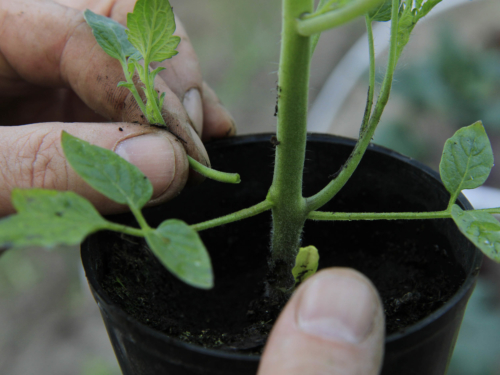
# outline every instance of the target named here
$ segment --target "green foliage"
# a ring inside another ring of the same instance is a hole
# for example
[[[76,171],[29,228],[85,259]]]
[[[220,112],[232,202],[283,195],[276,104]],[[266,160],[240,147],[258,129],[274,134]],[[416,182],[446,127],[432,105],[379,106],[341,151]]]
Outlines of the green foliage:
[[[176,28],[174,15],[172,9],[168,0],[138,0],[135,5],[133,13],[127,14],[127,23],[128,29],[127,34],[131,44],[138,50],[147,62],[151,62],[155,61],[160,62],[175,56],[177,53],[176,49],[180,41],[179,36],[172,36]]]
[[[112,151],[96,146],[63,132],[62,137],[62,144],[65,156],[72,167],[87,183],[102,194],[116,202],[129,205],[140,209],[150,200],[153,192],[153,188],[150,182],[142,172],[135,166],[129,163]]]
[[[306,246],[308,247],[300,248],[295,261],[295,265],[292,271],[293,276],[295,281],[295,287],[297,287],[307,279],[311,276],[316,273],[318,267],[319,257],[318,251],[316,247],[312,246]]]
[[[161,62],[176,55],[176,49],[180,41],[179,37],[173,35],[176,28],[174,15],[168,0],[138,0],[134,8],[134,12],[128,14],[127,19],[128,30],[118,23],[106,17],[94,14],[89,10],[85,10],[85,19],[90,26],[99,44],[107,54],[119,60],[122,66],[126,80],[118,84],[119,87],[125,87],[131,91],[145,116],[151,124],[165,125],[161,112],[164,95],[160,97],[154,88],[154,80],[157,74],[165,68],[159,67],[150,72],[149,62]],[[146,97],[145,105],[136,88],[132,77],[136,69],[144,86],[142,88]],[[144,66],[139,62],[144,59]]]
[[[17,247],[34,246],[53,247],[59,245],[77,245],[89,234],[101,229],[105,229],[109,225],[87,200],[72,192],[59,192],[51,190],[35,189],[24,190],[14,189],[12,195],[12,202],[18,213],[0,220],[0,247]]]
[[[368,17],[373,21],[384,22],[389,21],[391,20],[392,6],[392,0],[387,0],[387,1],[376,8],[369,12]]]
[[[171,219],[164,222],[155,230],[146,232],[145,236],[148,244],[155,255],[167,269],[183,281],[188,284],[199,288],[208,289],[213,287],[213,274],[209,255],[197,232],[185,223],[179,220]]]
[[[404,0],[400,8],[397,49],[397,58],[399,58],[404,48],[409,41],[410,35],[418,21],[428,14],[434,6],[441,2],[441,0],[416,0],[414,5],[412,0]]]
[[[439,169],[441,177],[446,188],[452,196],[456,196],[462,189],[473,189],[482,185],[486,180],[493,166],[493,155],[490,143],[483,126],[481,122],[476,123],[458,130],[451,138],[446,141]]]
[[[88,9],[84,13],[84,17],[87,23],[91,26],[94,37],[103,50],[112,57],[119,60],[123,64],[125,64],[128,57],[137,52],[137,49],[128,41],[124,26],[117,22],[107,17],[105,17],[94,13]]]
[[[463,211],[458,205],[453,205],[451,213],[454,221],[462,233],[487,256],[496,262],[500,262],[500,222],[487,212],[477,211]]]

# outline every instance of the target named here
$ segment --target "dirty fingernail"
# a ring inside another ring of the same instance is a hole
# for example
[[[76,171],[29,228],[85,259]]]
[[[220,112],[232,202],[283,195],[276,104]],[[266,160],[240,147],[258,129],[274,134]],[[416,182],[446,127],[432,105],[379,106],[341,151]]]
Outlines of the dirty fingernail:
[[[372,330],[377,303],[375,295],[368,284],[354,277],[326,273],[318,275],[306,288],[299,304],[297,314],[298,326],[304,332],[327,340],[355,344],[362,342]]]
[[[126,139],[120,142],[114,150],[117,154],[136,166],[142,171],[151,182],[153,186],[153,198],[157,198],[165,192],[171,184],[175,176],[175,152],[173,146],[168,138],[157,134],[146,134]]]
[[[197,150],[201,160],[197,160],[200,162],[204,164],[205,166],[210,167],[210,162],[208,154],[204,145],[201,139],[195,131],[188,126],[188,129],[191,140],[192,139],[195,146]]]
[[[199,135],[202,133],[203,121],[203,112],[201,96],[199,90],[195,88],[192,88],[185,93],[183,100],[183,105],[196,131]]]
[[[229,126],[228,130],[226,131],[225,136],[232,136],[236,135],[237,129],[235,121],[233,117],[229,111],[221,104],[220,105],[220,106],[223,110],[227,119],[227,123]]]

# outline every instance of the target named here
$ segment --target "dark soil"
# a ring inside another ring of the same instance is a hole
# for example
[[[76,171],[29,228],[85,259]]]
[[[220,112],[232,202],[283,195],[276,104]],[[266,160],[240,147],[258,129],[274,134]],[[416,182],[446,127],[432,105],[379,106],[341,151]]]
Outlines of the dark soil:
[[[201,232],[201,236],[211,255],[215,276],[215,288],[209,291],[198,290],[181,283],[161,266],[140,239],[125,237],[119,244],[115,241],[120,235],[105,232],[96,236],[92,241],[101,245],[99,250],[103,260],[99,265],[101,285],[112,300],[137,320],[153,328],[190,343],[244,353],[260,353],[270,330],[282,307],[267,297],[265,285],[269,244],[270,215],[266,213],[243,221]],[[307,222],[303,239],[303,245],[313,244],[320,250],[320,268],[335,266],[353,267],[368,276],[379,290],[385,308],[388,334],[402,330],[425,317],[441,306],[454,294],[465,278],[460,258],[450,244],[453,227],[449,222],[425,221],[338,222]],[[446,192],[437,193],[433,184],[413,171],[399,173],[392,177],[388,187],[384,185],[387,180],[384,175],[389,169],[385,157],[379,160],[373,156],[373,166],[366,163],[326,210],[341,211],[409,211],[439,209],[447,203],[435,202],[436,196],[443,195],[446,199]],[[242,181],[249,181],[245,189],[217,185],[208,182],[183,194],[178,202],[164,207],[170,217],[178,217],[190,223],[198,222],[254,204],[264,197],[270,178],[269,170],[256,168],[252,175],[242,174]],[[337,147],[334,153],[335,161],[320,158],[321,150],[309,155],[308,172],[310,182],[304,188],[309,194],[325,184],[325,179],[339,168],[350,150]],[[256,152],[268,160],[272,154],[268,143]],[[153,209],[149,220],[156,226],[159,222],[161,209]],[[218,168],[228,171],[239,170],[231,165],[232,157],[226,157],[224,166]],[[323,162],[329,166],[320,178],[313,178]],[[425,195],[415,190],[415,181],[423,182]],[[210,155],[214,165],[224,164],[222,159]],[[396,188],[399,184],[406,190],[405,194]],[[254,154],[247,160],[257,160]],[[408,198],[412,193],[417,198]]]

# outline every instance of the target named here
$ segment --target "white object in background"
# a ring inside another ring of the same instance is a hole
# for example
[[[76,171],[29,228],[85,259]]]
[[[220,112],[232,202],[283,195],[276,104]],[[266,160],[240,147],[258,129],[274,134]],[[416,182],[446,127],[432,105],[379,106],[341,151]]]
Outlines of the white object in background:
[[[308,116],[308,131],[313,132],[328,133],[333,123],[345,101],[361,77],[368,69],[369,65],[368,40],[366,32],[351,48],[337,65],[328,78],[322,88],[311,107]],[[375,51],[376,57],[389,47],[390,35],[390,22],[376,22],[373,29],[375,44]],[[473,2],[470,0],[451,0],[447,1],[443,1],[436,6],[429,15],[423,18],[416,26],[446,10],[463,4]]]
[[[475,189],[469,190],[464,190],[463,193],[475,209],[483,209],[487,208],[500,207],[500,189],[484,186],[482,186]]]

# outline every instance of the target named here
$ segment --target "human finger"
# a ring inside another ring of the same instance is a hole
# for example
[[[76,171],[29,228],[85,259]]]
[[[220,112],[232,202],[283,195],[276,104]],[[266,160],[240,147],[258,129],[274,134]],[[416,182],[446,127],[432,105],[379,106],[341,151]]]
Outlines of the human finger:
[[[12,188],[30,188],[34,187],[61,190],[71,190],[89,199],[101,213],[107,214],[124,211],[125,207],[113,202],[88,186],[67,163],[62,150],[61,141],[62,130],[98,146],[112,150],[139,168],[151,180],[153,187],[153,198],[148,204],[155,204],[172,198],[179,194],[188,179],[189,167],[184,148],[179,140],[171,134],[154,128],[126,123],[109,123],[105,124],[93,123],[45,123],[14,127],[8,126],[0,127],[0,217],[14,212],[10,199]]]
[[[234,119],[224,106],[221,103],[215,92],[204,82],[203,85],[203,115],[204,121],[202,137],[202,141],[209,141],[215,138],[219,138],[233,136],[236,134],[236,127]]]
[[[316,375],[324,374],[339,375],[378,375],[383,355],[384,319],[381,303],[376,290],[368,279],[354,270],[343,268],[332,268],[320,272],[306,281],[292,297],[279,317],[267,342],[260,366],[258,375],[297,375],[301,374]]]

